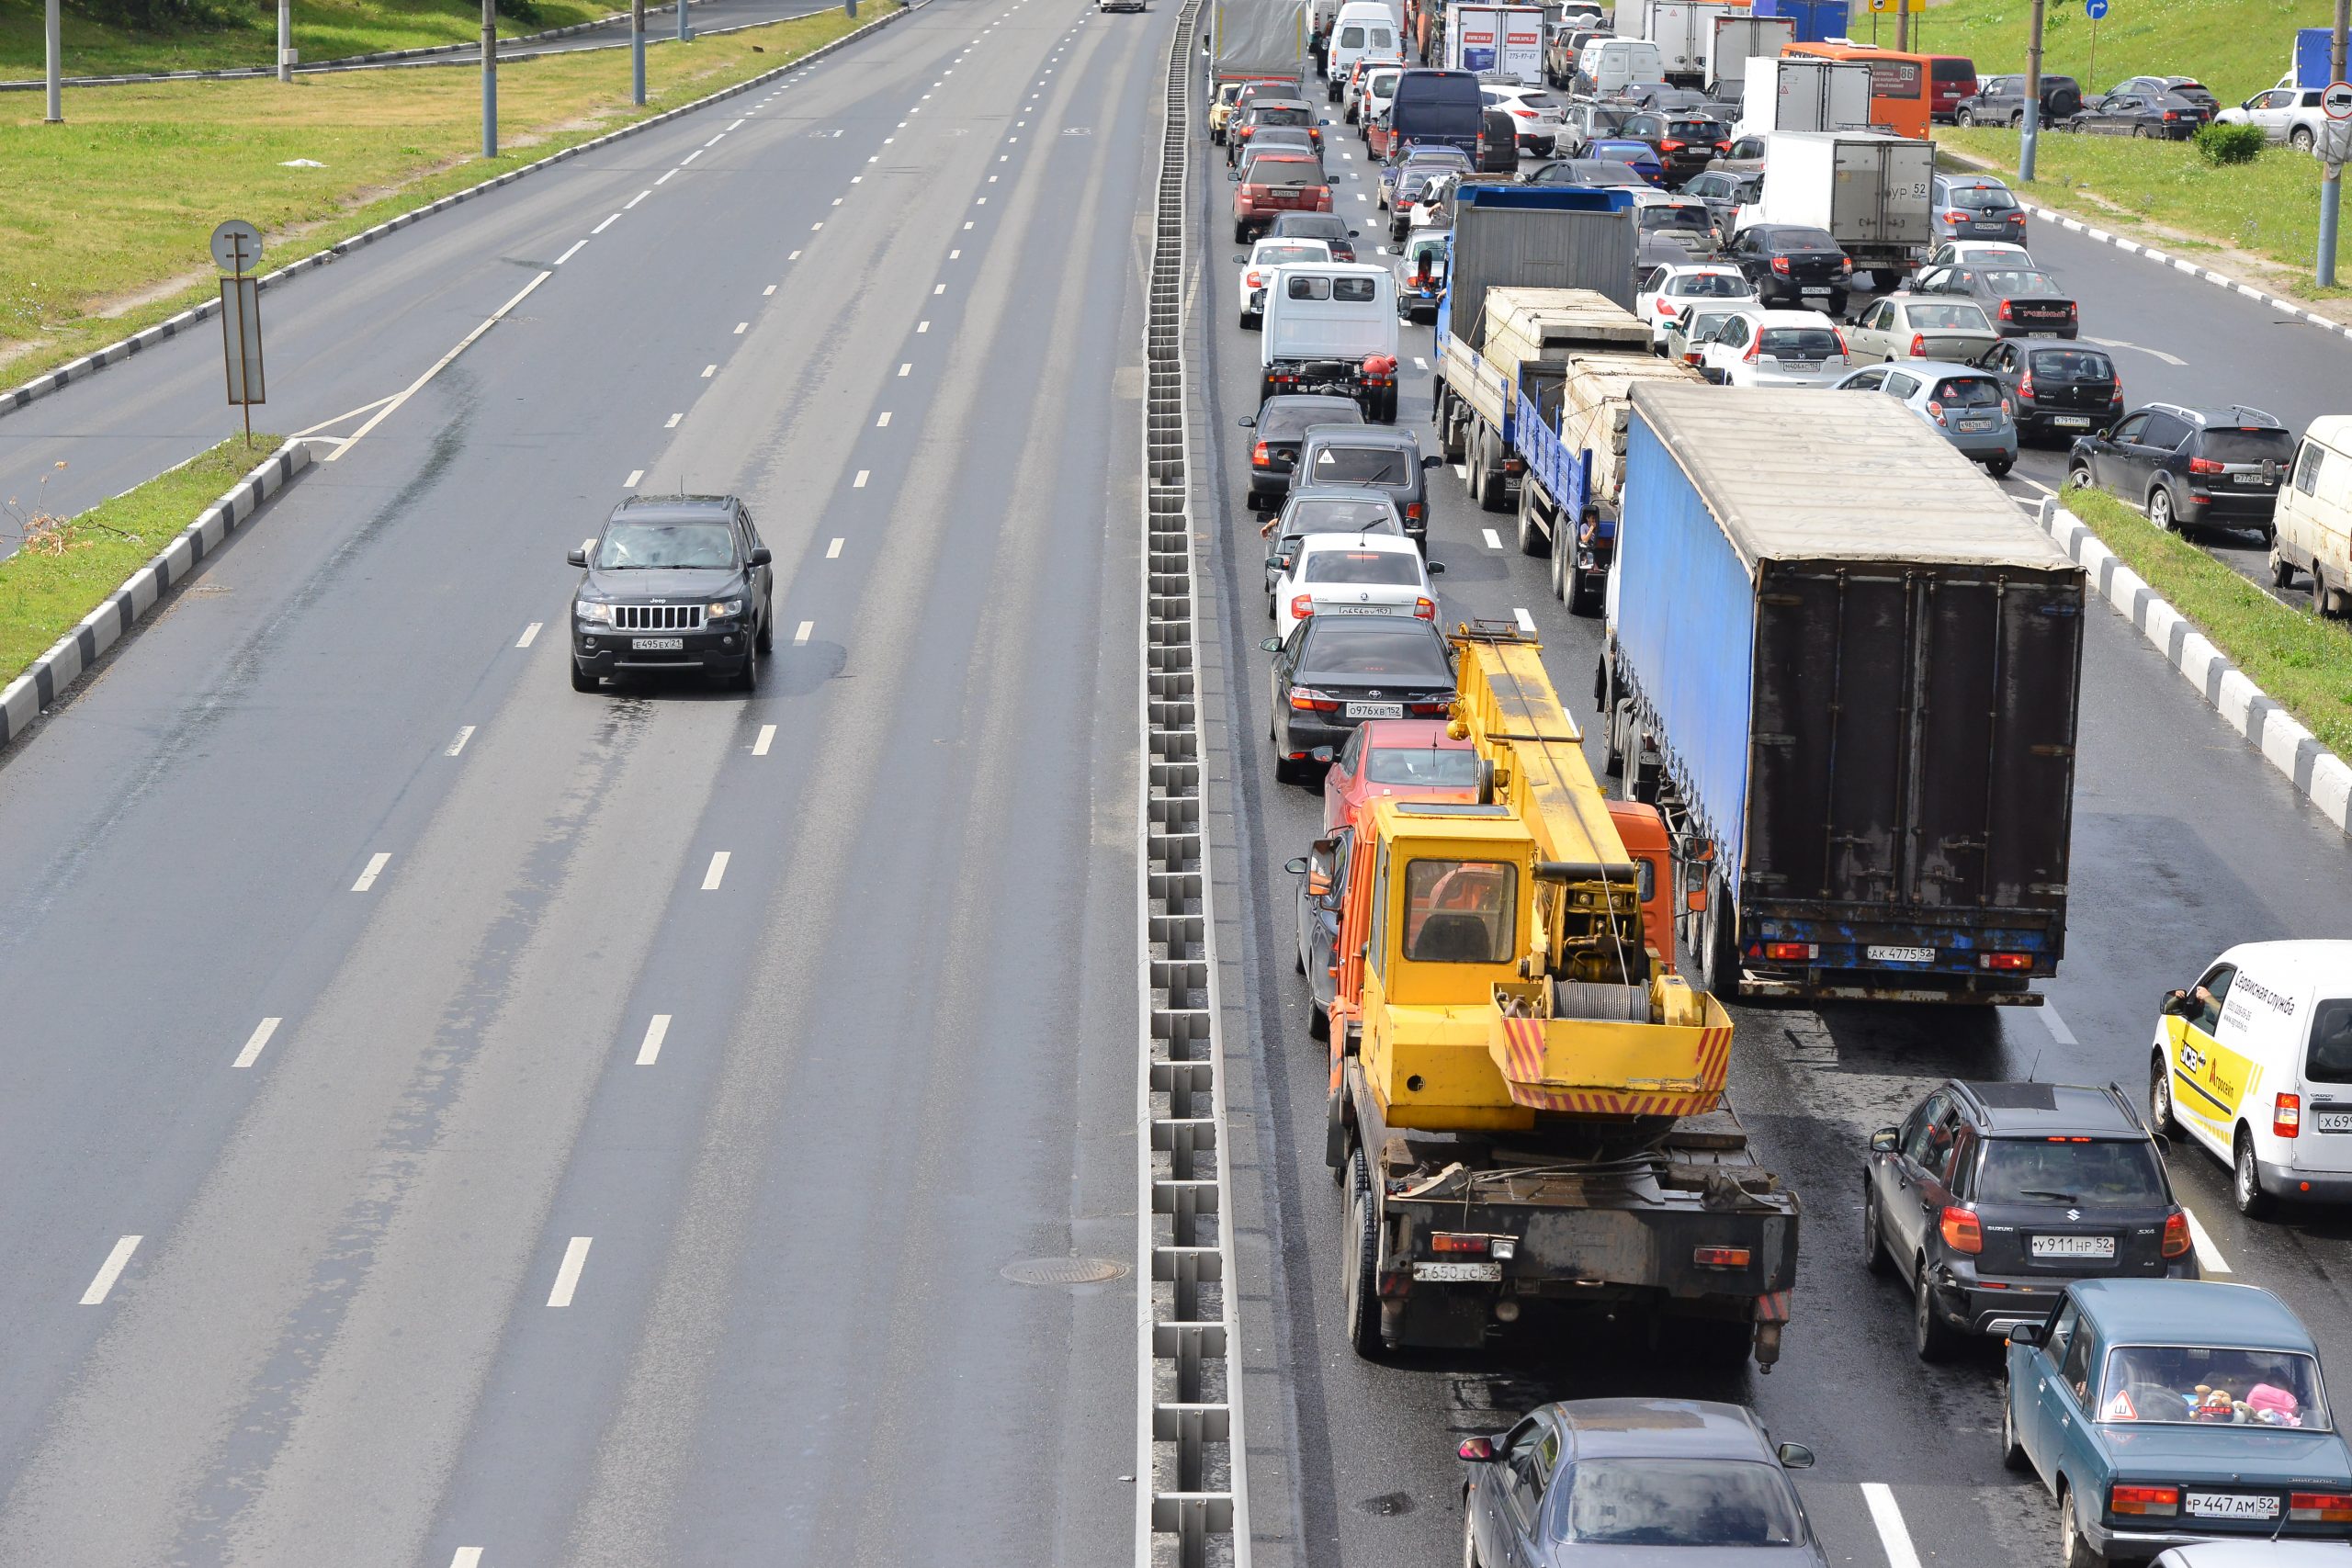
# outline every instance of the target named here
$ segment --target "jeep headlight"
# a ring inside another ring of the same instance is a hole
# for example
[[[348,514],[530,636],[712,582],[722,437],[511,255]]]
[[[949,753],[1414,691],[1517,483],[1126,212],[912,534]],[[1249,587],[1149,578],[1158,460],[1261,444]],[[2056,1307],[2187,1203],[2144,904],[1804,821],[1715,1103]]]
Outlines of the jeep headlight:
[[[707,606],[707,615],[711,619],[726,618],[740,615],[743,611],[744,600],[741,597],[729,600],[712,602]]]
[[[582,600],[575,603],[575,614],[579,620],[594,624],[611,625],[613,620],[613,606],[607,604]]]

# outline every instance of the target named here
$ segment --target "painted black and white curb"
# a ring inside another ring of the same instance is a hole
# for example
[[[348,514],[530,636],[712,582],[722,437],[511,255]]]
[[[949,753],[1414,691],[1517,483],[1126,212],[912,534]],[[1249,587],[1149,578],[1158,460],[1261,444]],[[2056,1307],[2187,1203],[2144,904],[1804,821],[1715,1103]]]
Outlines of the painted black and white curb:
[[[165,592],[187,576],[202,559],[218,548],[269,499],[312,465],[311,445],[297,439],[254,468],[25,671],[0,690],[0,748],[24,734],[74,681],[153,608]]]
[[[2037,520],[2064,551],[2084,567],[2102,594],[2146,637],[2219,713],[2334,824],[2352,834],[2352,769],[2249,679],[2221,650],[2108,548],[2084,523],[2052,498],[2042,502]]]
[[[653,129],[759,87],[845,47],[929,3],[922,0],[883,15],[846,35],[744,82],[557,152],[401,214],[260,277],[259,285],[264,290],[328,264],[416,222],[563,162]],[[13,389],[0,389],[0,418],[13,412],[82,378],[184,333],[218,315],[217,297]]]

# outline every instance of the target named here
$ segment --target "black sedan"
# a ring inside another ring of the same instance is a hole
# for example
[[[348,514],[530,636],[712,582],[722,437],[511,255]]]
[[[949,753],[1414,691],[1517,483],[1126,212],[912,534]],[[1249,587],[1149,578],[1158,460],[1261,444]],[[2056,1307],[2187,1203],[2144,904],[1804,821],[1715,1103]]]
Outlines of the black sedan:
[[[1273,716],[1271,728],[1278,782],[1299,782],[1316,770],[1312,754],[1317,748],[1341,746],[1357,725],[1370,718],[1438,718],[1446,715],[1455,689],[1452,646],[1431,622],[1407,616],[1340,617],[1316,615],[1299,623],[1286,638],[1267,638],[1261,646],[1274,656],[1271,673]]]
[[[1523,176],[1522,184],[1589,186],[1621,186],[1641,189],[1652,188],[1648,181],[1625,163],[1605,159],[1572,158],[1549,163]]]
[[[1473,1467],[1464,1484],[1464,1543],[1461,1560],[1469,1568],[1554,1568],[1679,1562],[1724,1568],[1826,1568],[1826,1559],[1786,1471],[1812,1465],[1815,1456],[1803,1445],[1773,1442],[1751,1411],[1736,1404],[1683,1399],[1582,1399],[1543,1405],[1499,1437],[1466,1438],[1456,1453]]]
[[[758,659],[772,648],[772,554],[761,540],[749,511],[735,496],[630,497],[614,510],[598,538],[568,553],[569,562],[585,570],[575,592],[571,666],[573,689],[594,692],[605,677],[686,672],[718,674],[746,693],[757,687]]]
[[[1292,212],[1276,215],[1267,231],[1267,238],[1287,238],[1321,241],[1328,243],[1332,260],[1351,263],[1358,260],[1353,243],[1361,232],[1348,226],[1344,218],[1333,213]]]
[[[1254,433],[1249,468],[1248,505],[1256,510],[1268,510],[1279,505],[1290,488],[1293,470],[1307,428],[1319,425],[1363,424],[1363,409],[1352,398],[1330,394],[1284,394],[1266,399],[1256,416],[1242,416],[1238,425]]]
[[[1738,268],[1755,289],[1760,304],[1767,308],[1809,308],[1838,316],[1844,311],[1852,272],[1851,264],[1833,237],[1822,230],[1792,225],[1755,225],[1740,231],[1722,258]]]
[[[2113,361],[2100,350],[2005,339],[1980,355],[1975,363],[2000,379],[2014,401],[2020,441],[2052,437],[2068,440],[2109,426],[2123,411],[2123,390]]]
[[[2109,94],[2058,123],[2055,129],[2079,133],[2187,141],[2205,121],[2206,116],[2191,100],[2171,94],[2117,92]]]
[[[1957,265],[1922,269],[1909,287],[1914,294],[1960,295],[1979,300],[2002,337],[2017,337],[2050,334],[2067,340],[2078,336],[2078,304],[2039,268],[1993,265]]]

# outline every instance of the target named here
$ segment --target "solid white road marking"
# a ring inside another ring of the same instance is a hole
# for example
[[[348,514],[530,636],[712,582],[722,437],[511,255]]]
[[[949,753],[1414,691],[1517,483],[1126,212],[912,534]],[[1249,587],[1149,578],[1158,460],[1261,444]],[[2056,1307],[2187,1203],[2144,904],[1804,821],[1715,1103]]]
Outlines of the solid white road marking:
[[[253,1032],[232,1066],[239,1069],[249,1068],[259,1056],[283,1021],[280,1017],[265,1017]]]
[[[333,462],[346,455],[351,446],[356,445],[470,346],[548,278],[552,276],[552,269],[542,271],[501,307],[469,333],[407,388],[391,399],[323,461]]]
[[[591,231],[592,236],[600,234],[614,222],[617,221],[620,212],[615,212]]]
[[[761,728],[752,749],[752,755],[756,757],[763,757],[769,754],[777,728],[775,724],[765,724]]]
[[[459,728],[451,744],[447,747],[445,754],[450,757],[459,756],[475,730],[476,727],[469,725]]]
[[[708,891],[719,889],[732,852],[719,851],[714,852],[701,885],[701,890]]]
[[[652,193],[650,188],[641,192],[624,206],[622,211],[626,211],[632,209]]]
[[[644,469],[632,469],[625,483],[624,488],[634,489],[642,479]]]
[[[877,416],[876,428],[887,427],[890,423],[891,415],[889,412],[884,411]]]
[[[135,1250],[143,1238],[139,1235],[124,1235],[118,1241],[83,1296],[80,1304],[96,1305],[103,1303]]]
[[[826,555],[827,559],[838,558],[845,541],[841,537],[835,537],[831,540]]]
[[[2166,352],[2148,347],[2126,341],[2099,338],[2085,334],[2083,340],[2108,348],[2127,349],[2149,355],[2173,367],[2185,367],[2188,362]]]
[[[2046,496],[2054,496],[2058,492],[2050,486],[2030,477],[2018,476],[2022,482]]]
[[[655,1014],[650,1018],[636,1058],[636,1065],[647,1066],[655,1065],[672,1020],[671,1014]]]
[[[870,475],[870,470],[857,470],[853,481],[853,488],[865,488]]]
[[[804,620],[798,624],[793,639],[796,646],[805,645],[808,641],[813,631],[813,621]]]
[[[518,649],[527,649],[531,647],[537,636],[542,628],[543,623],[535,621],[527,625],[519,637],[517,642],[514,646]]]
[[[1890,1487],[1884,1483],[1862,1483],[1860,1488],[1883,1547],[1890,1568],[1920,1568],[1920,1562]]]
[[[1482,529],[1484,540],[1488,548],[1498,550],[1502,549],[1502,541],[1495,529],[1490,527]]]
[[[673,413],[665,423],[664,428],[675,428],[683,419],[683,412]]]
[[[1512,614],[1515,621],[1521,631],[1532,635],[1537,629],[1530,614],[1524,607],[1514,607]]]
[[[387,852],[379,852],[371,856],[365,868],[353,886],[351,891],[363,894],[370,890],[389,863],[391,855]]]
[[[594,1238],[586,1236],[573,1236],[569,1242],[548,1302],[549,1307],[570,1307]]]
[[[2183,1210],[2190,1233],[2193,1247],[2203,1273],[2226,1275],[2233,1272],[2195,1213],[2184,1205]]]
[[[2038,1010],[2047,1030],[2057,1043],[2069,1047],[2077,1045],[2078,1042],[2055,1008],[2046,1001]]]

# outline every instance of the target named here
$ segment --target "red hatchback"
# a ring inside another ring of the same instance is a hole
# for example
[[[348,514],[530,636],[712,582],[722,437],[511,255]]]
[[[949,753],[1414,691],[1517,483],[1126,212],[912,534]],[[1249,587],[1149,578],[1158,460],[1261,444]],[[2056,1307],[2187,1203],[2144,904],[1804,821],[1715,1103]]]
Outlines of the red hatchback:
[[[1323,837],[1354,822],[1359,807],[1376,798],[1469,801],[1476,798],[1478,760],[1469,740],[1448,738],[1446,720],[1368,720],[1357,728],[1330,767],[1324,784]]]
[[[1332,210],[1331,190],[1318,157],[1270,151],[1249,157],[1241,168],[1233,197],[1234,240],[1246,244],[1283,212],[1329,212]]]

